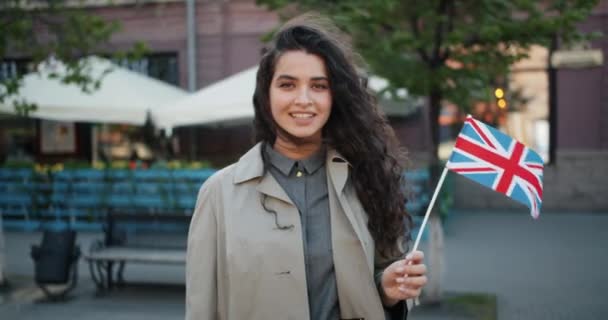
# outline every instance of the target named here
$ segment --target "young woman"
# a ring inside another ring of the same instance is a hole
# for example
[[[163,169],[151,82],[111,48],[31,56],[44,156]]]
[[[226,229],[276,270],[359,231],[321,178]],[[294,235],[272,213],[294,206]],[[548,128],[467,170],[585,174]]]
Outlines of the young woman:
[[[201,188],[189,233],[187,265],[186,318],[190,320],[229,319],[291,319],[295,320],[356,319],[405,319],[408,311],[405,300],[417,297],[426,281],[422,252],[414,252],[405,257],[411,220],[404,207],[405,200],[401,190],[402,169],[398,161],[397,143],[392,130],[357,74],[350,49],[331,32],[308,19],[299,19],[287,23],[276,35],[272,45],[260,61],[254,98],[256,139],[258,143],[236,163],[216,173]]]

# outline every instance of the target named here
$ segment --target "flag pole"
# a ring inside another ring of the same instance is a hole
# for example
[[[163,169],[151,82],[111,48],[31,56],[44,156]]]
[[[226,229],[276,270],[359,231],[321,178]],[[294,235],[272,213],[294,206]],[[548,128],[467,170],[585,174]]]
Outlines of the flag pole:
[[[414,245],[412,251],[416,251],[422,236],[425,227],[437,197],[440,190],[442,186],[448,170],[447,166],[444,168],[436,187],[426,212],[425,216],[421,225]]]

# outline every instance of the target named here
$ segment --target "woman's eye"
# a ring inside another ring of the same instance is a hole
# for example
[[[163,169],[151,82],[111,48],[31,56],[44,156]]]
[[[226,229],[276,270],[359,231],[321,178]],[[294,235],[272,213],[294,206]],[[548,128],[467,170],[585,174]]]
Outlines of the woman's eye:
[[[312,88],[320,90],[324,90],[328,89],[328,85],[324,84],[313,84]]]
[[[290,88],[294,87],[294,84],[292,83],[287,82],[285,83],[280,83],[279,86],[281,88]]]

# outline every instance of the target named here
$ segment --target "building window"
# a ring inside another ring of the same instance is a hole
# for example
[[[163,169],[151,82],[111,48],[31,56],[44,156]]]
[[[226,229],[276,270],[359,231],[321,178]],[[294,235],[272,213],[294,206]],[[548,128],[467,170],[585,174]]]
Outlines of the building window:
[[[179,76],[178,59],[176,53],[156,53],[152,54],[149,54],[139,59],[135,60],[124,59],[114,60],[114,62],[123,67],[151,77],[174,85],[179,87]]]
[[[28,72],[28,68],[30,61],[29,59],[5,59],[0,61],[0,81],[4,81],[9,79],[14,78],[19,75],[23,75]]]

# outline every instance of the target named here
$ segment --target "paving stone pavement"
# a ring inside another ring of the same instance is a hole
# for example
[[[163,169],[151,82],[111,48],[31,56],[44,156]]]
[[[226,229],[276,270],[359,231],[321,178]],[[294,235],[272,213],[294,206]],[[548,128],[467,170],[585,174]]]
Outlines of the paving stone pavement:
[[[586,319],[608,319],[608,274],[608,233],[604,229],[608,224],[608,214],[573,213],[543,213],[536,222],[523,210],[519,212],[456,212],[446,224],[444,290],[451,292],[474,292],[495,294],[498,302],[498,319]],[[103,295],[98,295],[88,273],[88,268],[81,259],[78,286],[67,301],[62,303],[35,302],[42,296],[32,281],[33,265],[29,256],[29,245],[40,242],[40,233],[6,232],[7,275],[13,289],[0,295],[0,319],[21,320],[31,319],[128,320],[184,319],[184,267],[133,265],[127,267],[125,274],[126,280],[144,284],[132,286]],[[471,319],[462,315],[450,314],[443,308],[425,307],[413,310],[410,320]],[[92,240],[101,238],[101,234],[79,233],[78,242],[83,250],[87,249]]]
[[[523,209],[521,213],[503,212],[456,213],[453,220],[448,222],[445,247],[447,264],[445,280],[445,287],[450,290],[496,293],[498,302],[498,319],[556,319],[608,319],[608,272],[608,231],[608,214],[575,212],[565,213],[542,213],[538,220],[533,220]]]

